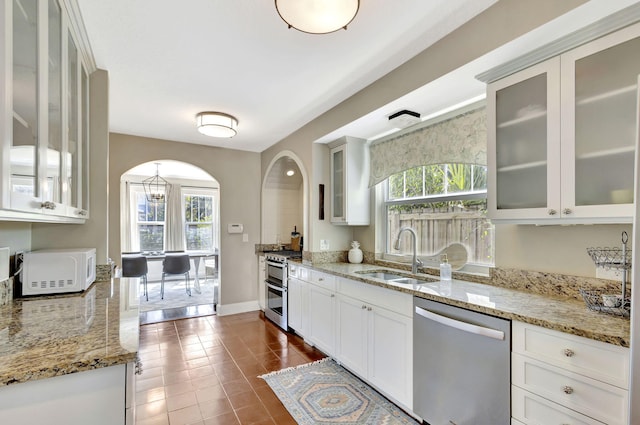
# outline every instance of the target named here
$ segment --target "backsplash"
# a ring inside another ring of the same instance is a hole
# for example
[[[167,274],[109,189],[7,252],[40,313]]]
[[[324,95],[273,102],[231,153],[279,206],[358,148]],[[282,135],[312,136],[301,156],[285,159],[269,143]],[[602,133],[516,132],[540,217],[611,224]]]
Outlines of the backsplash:
[[[611,294],[617,294],[621,292],[621,281],[559,274],[537,271],[495,267],[490,270],[490,276],[457,272],[453,271],[453,278],[468,281],[496,286],[544,295],[574,298],[583,301],[579,290],[583,289]],[[304,251],[303,260],[309,261],[313,264],[340,262],[347,262],[347,251],[332,251],[310,252]],[[409,264],[386,261],[380,259],[373,253],[364,251],[364,263],[375,264],[380,266],[410,271],[411,267]],[[421,273],[439,276],[439,269],[435,268],[421,269]],[[629,282],[626,287],[630,290]]]
[[[8,278],[0,282],[0,306],[8,304],[13,298],[13,278]]]

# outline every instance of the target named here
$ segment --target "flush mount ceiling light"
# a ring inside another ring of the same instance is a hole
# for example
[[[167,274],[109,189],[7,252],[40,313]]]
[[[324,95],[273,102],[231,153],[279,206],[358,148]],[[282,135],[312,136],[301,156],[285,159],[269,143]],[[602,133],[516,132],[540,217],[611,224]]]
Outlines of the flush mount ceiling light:
[[[291,169],[286,171],[286,175],[290,177],[294,175],[295,173],[295,171]]]
[[[275,0],[275,5],[279,15],[289,27],[304,32],[314,34],[325,34],[337,31],[342,28],[346,29],[348,24],[355,18],[359,8],[359,0]]]
[[[152,177],[143,180],[143,186],[145,193],[147,201],[151,203],[155,203],[164,201],[169,189],[168,182],[163,178],[159,176],[159,163],[155,163],[156,167],[156,175]]]
[[[235,136],[237,133],[238,120],[231,115],[219,112],[201,112],[196,115],[196,119],[198,131],[203,134],[211,137],[228,138]]]

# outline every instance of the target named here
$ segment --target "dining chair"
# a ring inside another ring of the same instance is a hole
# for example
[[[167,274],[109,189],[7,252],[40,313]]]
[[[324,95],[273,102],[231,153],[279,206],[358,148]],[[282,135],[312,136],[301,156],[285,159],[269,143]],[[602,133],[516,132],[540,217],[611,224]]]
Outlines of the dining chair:
[[[164,284],[166,275],[185,275],[186,293],[191,296],[190,282],[189,278],[190,264],[190,258],[188,254],[180,255],[171,254],[165,257],[163,261],[163,269],[161,283],[161,299],[164,299]]]
[[[141,278],[141,282],[143,285],[144,294],[148,302],[147,276],[148,270],[147,260],[146,257],[139,255],[130,255],[126,256],[122,256],[122,277],[137,277]]]

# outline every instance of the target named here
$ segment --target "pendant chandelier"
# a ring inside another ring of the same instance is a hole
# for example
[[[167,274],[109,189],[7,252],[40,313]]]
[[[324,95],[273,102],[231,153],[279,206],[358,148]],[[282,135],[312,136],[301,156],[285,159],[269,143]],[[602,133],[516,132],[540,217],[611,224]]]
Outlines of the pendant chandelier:
[[[163,178],[159,176],[159,163],[155,163],[156,167],[156,175],[143,180],[143,186],[145,193],[147,201],[151,203],[164,202],[167,194],[169,190],[169,186],[167,181]]]
[[[355,18],[359,8],[359,0],[275,0],[275,5],[279,15],[289,27],[304,32],[314,34],[325,34],[337,31],[341,29],[346,29],[348,24]]]

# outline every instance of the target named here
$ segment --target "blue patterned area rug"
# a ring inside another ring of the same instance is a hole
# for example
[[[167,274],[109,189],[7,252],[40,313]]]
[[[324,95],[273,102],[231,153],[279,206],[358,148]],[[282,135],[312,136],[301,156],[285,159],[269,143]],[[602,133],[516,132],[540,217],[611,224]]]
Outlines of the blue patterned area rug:
[[[274,372],[261,376],[265,380],[297,422],[304,425],[323,424],[360,425],[413,425],[419,423],[359,379],[340,366],[332,359],[326,358],[315,362]]]

